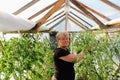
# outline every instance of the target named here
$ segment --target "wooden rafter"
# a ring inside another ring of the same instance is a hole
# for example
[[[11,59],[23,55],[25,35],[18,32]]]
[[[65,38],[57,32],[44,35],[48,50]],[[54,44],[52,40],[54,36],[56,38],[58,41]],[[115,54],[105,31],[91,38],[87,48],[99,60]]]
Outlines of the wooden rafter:
[[[120,7],[107,0],[100,0],[103,2],[113,8],[115,8],[115,9],[120,11]]]
[[[79,10],[72,6],[69,7],[74,10],[88,18],[90,19],[92,18],[88,17],[88,15],[84,13],[80,10]]]
[[[28,19],[30,20],[39,15],[45,11],[49,9],[57,3],[57,1],[55,2],[41,10],[30,17]]]
[[[81,10],[86,14],[87,14],[88,18],[89,17],[99,25],[101,29],[104,29],[104,24],[93,15],[87,10],[82,6],[83,5],[78,2],[79,1],[74,0],[70,0],[73,4]]]
[[[88,15],[84,13],[80,10],[79,10],[72,6],[69,7],[74,10],[88,18],[90,19],[92,18],[88,17]]]
[[[65,12],[63,11],[59,12],[59,13],[55,15],[51,18],[46,21],[47,22],[55,18],[59,15]]]
[[[71,18],[71,16],[68,16],[68,19],[77,25],[84,30],[88,29],[82,25],[75,19]]]
[[[69,12],[76,17],[81,20],[87,24],[91,27],[93,27],[93,25],[92,25],[83,19],[81,18],[77,15],[72,12]]]
[[[50,32],[53,28],[57,27],[58,23],[59,24],[64,20],[66,19],[64,18],[62,19],[57,23],[50,28],[49,30]],[[63,25],[63,27],[64,27],[64,26]]]
[[[45,23],[48,18],[60,8],[65,1],[66,0],[58,0],[57,2],[51,10],[44,16],[39,20],[38,21],[36,25],[32,30],[38,31],[38,28],[44,23]]]
[[[79,2],[84,8],[90,11],[104,19],[108,21],[110,21],[110,19],[102,14],[98,12],[87,6],[80,2]]]
[[[16,14],[18,14],[25,10],[39,1],[41,0],[33,0],[27,4],[12,14],[18,15]]]
[[[50,22],[46,24],[46,26],[58,20],[62,17],[66,15],[64,14],[62,14],[62,15]]]
[[[69,14],[68,16],[75,20],[80,24],[85,27],[88,28],[88,27],[78,20],[76,18]]]
[[[88,14],[86,14],[72,6],[69,7],[74,10],[83,15],[89,18],[87,15]]]
[[[81,25],[85,27],[85,29],[88,29],[88,27],[78,20],[71,15],[69,14],[68,16],[74,20]]]

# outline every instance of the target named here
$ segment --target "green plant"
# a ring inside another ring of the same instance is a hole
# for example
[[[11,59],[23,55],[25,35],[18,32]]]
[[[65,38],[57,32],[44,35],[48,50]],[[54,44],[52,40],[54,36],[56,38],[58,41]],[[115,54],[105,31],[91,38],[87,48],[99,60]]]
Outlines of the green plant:
[[[52,55],[53,53],[51,49],[50,48],[50,43],[48,39],[46,38],[41,39],[42,34],[35,34],[27,33],[25,34],[21,34],[21,37],[19,38],[12,38],[11,40],[5,41],[7,40],[2,41],[3,46],[0,48],[2,48],[0,62],[0,80],[10,80],[12,77],[15,80],[48,80],[50,77],[51,76],[47,74],[49,71],[53,62]]]
[[[12,79],[17,80],[50,80],[50,78],[53,73],[53,51],[51,47],[51,43],[48,38],[43,38],[41,33],[37,34],[26,33],[24,34],[20,34],[22,35],[18,38],[12,38],[9,40],[1,40],[0,47],[0,80],[8,80]],[[76,33],[71,33],[71,36],[69,36],[73,39],[69,42],[73,41],[68,48],[74,50],[72,51],[78,53],[76,52],[82,51],[85,55],[83,60],[82,61],[75,64],[76,76],[76,80],[115,80],[119,79],[120,75],[119,70],[120,72],[120,33],[119,33],[114,36],[107,38],[103,31],[98,31],[94,33],[89,31],[86,32],[82,31],[84,32]],[[87,50],[88,45],[89,46],[91,46],[91,50]],[[102,33],[102,37],[101,35]]]
[[[119,58],[120,60],[120,43],[119,45],[120,41],[120,36],[115,35],[117,36],[113,38],[111,37],[110,41],[104,34],[105,33],[101,31],[94,34],[93,32],[88,31],[86,32],[79,32],[81,33],[77,34],[77,38],[75,39],[74,44],[77,53],[79,50],[83,50],[82,51],[85,55],[84,59],[80,62],[75,65],[76,71],[76,79],[79,80],[106,80],[115,79],[115,80],[119,78],[117,77],[120,77],[119,72],[118,70],[117,72],[115,67],[117,67],[117,69],[120,69],[120,65],[119,62],[120,64]],[[88,50],[87,49],[88,46],[91,46],[92,47],[90,51]],[[118,61],[118,63],[114,60],[117,59]],[[99,35],[103,34],[102,35],[102,36]],[[115,73],[116,71],[116,75]],[[100,37],[97,37],[98,36]]]

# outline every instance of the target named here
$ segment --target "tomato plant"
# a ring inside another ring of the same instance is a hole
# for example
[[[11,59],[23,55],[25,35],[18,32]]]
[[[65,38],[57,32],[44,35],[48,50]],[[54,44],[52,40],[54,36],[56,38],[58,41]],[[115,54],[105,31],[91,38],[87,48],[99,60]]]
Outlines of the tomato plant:
[[[53,64],[53,60],[52,57],[53,53],[51,49],[50,48],[50,42],[47,38],[41,39],[42,34],[31,34],[25,33],[27,34],[21,34],[21,37],[19,38],[12,38],[11,40],[5,41],[7,40],[2,41],[3,46],[2,47],[0,62],[0,79],[3,80],[10,80],[12,78],[16,80],[48,80],[50,78],[50,74],[49,76],[48,73],[50,69],[52,64]]]
[[[52,44],[48,38],[43,38],[42,36],[43,34],[42,33],[36,34],[27,33],[23,34],[20,34],[22,35],[18,38],[12,38],[9,40],[1,40],[0,45],[0,80],[11,80],[9,79],[18,80],[50,80],[51,76],[53,73],[53,46],[55,47],[55,45],[52,46],[52,49],[51,46]],[[71,33],[70,36],[71,40],[69,41],[71,42],[69,47],[68,48],[73,50],[71,51],[77,53],[81,51],[82,51],[84,55],[85,55],[83,60],[82,61],[75,64],[76,76],[76,80],[116,80],[120,78],[120,33],[117,34],[113,36],[106,35],[104,31],[90,32],[92,31],[80,31],[82,32],[75,33]]]
[[[115,80],[119,78],[120,76],[119,71],[117,71],[116,68],[119,70],[120,70],[120,69],[119,65],[120,66],[119,62],[120,64],[119,58],[120,60],[120,36],[118,36],[119,34],[115,36],[110,38],[109,40],[108,37],[105,36],[104,32],[98,32],[94,34],[93,32],[89,31],[85,32],[82,32],[78,33],[75,40],[74,41],[74,46],[77,46],[75,47],[74,47],[77,53],[79,50],[83,50],[82,51],[85,55],[84,59],[80,62],[76,64],[75,69],[76,67],[76,79],[79,80],[106,80],[115,79]],[[91,51],[87,50],[88,45],[89,46],[91,47]],[[100,36],[101,33],[104,36]]]

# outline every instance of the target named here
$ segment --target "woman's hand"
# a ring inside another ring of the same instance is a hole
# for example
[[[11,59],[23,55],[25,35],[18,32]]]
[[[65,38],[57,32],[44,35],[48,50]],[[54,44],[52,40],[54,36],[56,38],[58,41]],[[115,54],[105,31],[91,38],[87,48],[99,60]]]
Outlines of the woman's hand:
[[[84,55],[81,51],[78,55],[77,53],[77,61],[81,61],[84,57]]]

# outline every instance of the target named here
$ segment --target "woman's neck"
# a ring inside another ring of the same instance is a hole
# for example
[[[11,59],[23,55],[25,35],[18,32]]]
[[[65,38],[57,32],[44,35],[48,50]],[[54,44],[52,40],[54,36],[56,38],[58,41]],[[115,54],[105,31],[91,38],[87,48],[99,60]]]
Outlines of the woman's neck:
[[[68,48],[65,46],[60,46],[58,47],[66,50]]]

